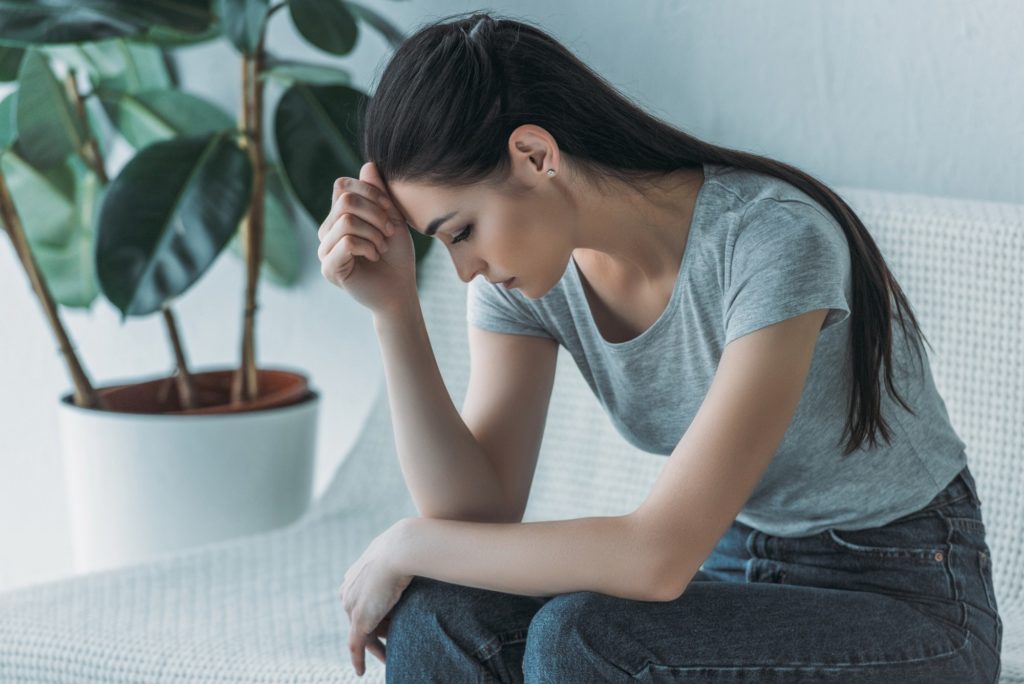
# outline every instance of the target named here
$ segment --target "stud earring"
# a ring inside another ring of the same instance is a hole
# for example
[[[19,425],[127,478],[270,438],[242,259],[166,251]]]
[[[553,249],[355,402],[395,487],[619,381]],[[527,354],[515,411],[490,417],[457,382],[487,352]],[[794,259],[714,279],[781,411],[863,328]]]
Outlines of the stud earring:
[[[547,175],[550,177],[552,177],[556,175],[556,173],[555,169],[552,168],[547,170]]]

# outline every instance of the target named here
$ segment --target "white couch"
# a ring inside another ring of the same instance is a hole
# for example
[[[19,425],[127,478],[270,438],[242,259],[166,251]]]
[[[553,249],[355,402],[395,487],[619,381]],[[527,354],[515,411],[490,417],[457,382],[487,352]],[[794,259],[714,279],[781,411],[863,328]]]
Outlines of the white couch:
[[[0,595],[0,682],[329,682],[383,681],[384,666],[367,652],[367,676],[355,676],[347,649],[348,621],[336,593],[345,572],[373,538],[399,518],[418,515],[402,479],[395,452],[387,398],[382,384],[361,434],[327,489],[302,519],[284,529],[210,545],[148,563],[25,588]],[[996,594],[1004,624],[1002,683],[1024,684],[1024,314],[1024,206],[838,188],[868,226],[908,296],[935,351],[931,366],[955,427],[968,445],[968,462],[977,480],[994,561]],[[566,353],[562,350],[538,469],[526,516],[527,521],[625,513],[641,502],[665,460],[632,448],[617,434]],[[437,246],[421,268],[423,306],[436,355],[453,400],[460,407],[467,383],[465,292],[444,249]]]

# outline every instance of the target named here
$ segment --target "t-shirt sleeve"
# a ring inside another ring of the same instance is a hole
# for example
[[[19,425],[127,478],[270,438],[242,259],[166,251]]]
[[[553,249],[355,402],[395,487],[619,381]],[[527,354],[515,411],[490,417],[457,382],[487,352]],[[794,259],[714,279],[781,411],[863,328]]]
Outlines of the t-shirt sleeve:
[[[467,321],[476,327],[490,331],[544,337],[555,339],[532,309],[525,303],[518,300],[515,295],[508,291],[501,285],[493,285],[480,277],[469,281],[467,298]]]
[[[723,307],[725,343],[761,328],[815,309],[829,308],[821,330],[845,320],[850,312],[850,301],[851,263],[847,241],[841,226],[822,209],[801,200],[778,200],[772,198],[761,200],[746,213],[740,223],[731,253],[727,255],[727,263]]]

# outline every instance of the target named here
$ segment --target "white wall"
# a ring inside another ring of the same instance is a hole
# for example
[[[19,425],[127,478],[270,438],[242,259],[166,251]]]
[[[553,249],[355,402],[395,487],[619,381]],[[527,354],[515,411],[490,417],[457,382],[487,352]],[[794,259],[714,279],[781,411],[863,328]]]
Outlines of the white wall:
[[[938,0],[820,2],[816,0],[720,1],[647,0],[635,3],[588,0],[521,0],[484,6],[499,13],[540,23],[613,83],[657,115],[710,142],[764,154],[797,165],[829,184],[1024,203],[1024,92],[1019,86],[1024,54],[1024,9],[1011,0],[969,3]],[[70,550],[55,427],[55,401],[70,387],[58,350],[8,240],[0,238],[0,535],[0,590],[53,579],[70,571]],[[258,319],[258,361],[307,368],[323,397],[315,491],[319,493],[346,452],[367,409],[371,386],[383,379],[370,314],[320,277],[314,224],[303,225],[305,267],[301,286],[288,292],[263,284]],[[170,370],[172,361],[158,318],[130,320],[122,327],[112,306],[100,301],[91,312],[63,311],[64,320],[95,383],[102,384]],[[193,366],[236,363],[243,281],[240,262],[228,253],[176,306]],[[236,112],[239,64],[231,49],[221,44],[187,49],[181,58],[184,86]],[[482,7],[459,0],[375,3],[378,9],[408,31],[445,15]],[[370,88],[386,54],[383,41],[367,33],[352,57],[341,60],[357,73],[356,84]],[[283,57],[334,61],[305,47],[281,12],[272,21],[268,46]]]

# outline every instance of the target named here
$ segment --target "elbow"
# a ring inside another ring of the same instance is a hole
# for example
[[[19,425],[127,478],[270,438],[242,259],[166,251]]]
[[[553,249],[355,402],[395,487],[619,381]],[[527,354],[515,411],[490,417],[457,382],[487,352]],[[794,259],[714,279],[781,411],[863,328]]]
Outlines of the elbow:
[[[635,514],[628,516],[631,526],[627,538],[643,540],[635,546],[635,550],[642,553],[650,560],[646,565],[648,571],[640,574],[645,580],[645,596],[647,601],[666,602],[678,599],[697,571],[697,567],[691,568],[691,560],[678,546],[677,532],[665,533],[662,526],[651,526],[643,516]]]
[[[696,573],[681,571],[679,563],[659,563],[653,575],[653,579],[650,584],[652,592],[652,601],[661,602],[668,602],[676,600],[682,595]]]

